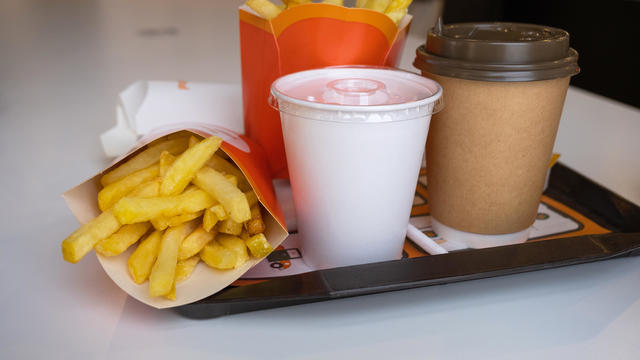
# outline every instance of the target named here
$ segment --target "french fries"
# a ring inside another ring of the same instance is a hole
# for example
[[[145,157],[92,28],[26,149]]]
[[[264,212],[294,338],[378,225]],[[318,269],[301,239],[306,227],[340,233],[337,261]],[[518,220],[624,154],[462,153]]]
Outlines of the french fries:
[[[145,198],[134,198],[126,197],[122,199],[112,208],[115,215],[122,224],[128,224],[152,220],[161,216],[169,217],[187,213],[193,213],[213,206],[217,203],[207,192],[200,190],[194,190],[179,195],[163,197]]]
[[[251,219],[244,224],[245,228],[251,236],[265,231],[265,225],[263,221],[259,206],[257,205],[251,208]]]
[[[230,218],[236,222],[241,223],[250,219],[251,215],[246,195],[225,178],[222,174],[208,167],[202,167],[197,173],[193,181],[193,183],[208,193],[221,203]]]
[[[216,230],[221,233],[235,235],[239,235],[242,231],[243,227],[243,223],[238,223],[234,221],[231,219],[227,219],[218,223],[216,227]]]
[[[148,278],[157,257],[163,232],[159,231],[155,231],[140,243],[128,260],[128,271],[135,283],[140,284],[144,283]]]
[[[267,255],[273,251],[272,247],[266,239],[265,235],[261,233],[246,239],[245,242],[250,251],[252,256],[257,258],[261,258]]]
[[[112,211],[108,210],[103,213],[88,223],[83,225],[62,242],[62,249],[63,257],[67,262],[76,263],[94,247],[97,242],[109,236],[117,231],[121,225],[114,215]]]
[[[386,14],[394,23],[398,24],[407,13],[407,9],[413,0],[356,0],[355,7],[360,8],[365,8]],[[278,16],[281,11],[296,6],[312,2],[309,0],[283,0],[282,8],[277,6],[268,0],[247,0],[245,4],[265,19],[270,20]],[[344,6],[344,0],[323,0],[322,3]]]
[[[174,156],[170,153],[167,151],[163,151],[160,156],[159,161],[159,172],[160,178],[164,178],[169,168],[173,163],[175,160],[175,156]]]
[[[140,170],[128,175],[123,178],[104,187],[98,194],[98,204],[101,211],[104,211],[108,209],[119,200],[138,186],[158,176],[159,172],[159,168],[158,165],[154,165],[147,168]]]
[[[405,9],[399,9],[390,12],[384,13],[392,20],[397,24],[398,23],[402,20],[409,10]]]
[[[387,13],[388,13],[401,10],[407,10],[412,1],[413,0],[391,0],[385,11]]]
[[[283,0],[283,4],[284,2],[287,6],[287,8],[291,8],[292,7],[304,4],[311,3],[311,0]]]
[[[196,220],[168,229],[164,234],[161,241],[157,259],[149,276],[149,292],[150,296],[160,296],[168,294],[171,290],[174,284],[175,274],[178,258],[179,247],[183,240],[194,230],[197,225]]]
[[[220,270],[238,268],[256,254],[263,257],[271,247],[264,236],[265,228],[257,196],[244,175],[223,152],[216,153],[222,142],[221,138],[213,137],[200,140],[194,136],[188,137],[183,134],[179,136],[173,135],[155,142],[146,149],[102,177],[103,189],[98,192],[98,203],[102,213],[87,224],[83,225],[62,242],[63,259],[73,263],[77,262],[92,249],[103,256],[123,256],[128,248],[138,244],[127,260],[128,271],[135,284],[143,284],[148,280],[148,295],[176,299],[176,284],[187,279],[201,260],[209,266]]]
[[[240,238],[232,235],[225,234],[221,234],[216,237],[216,241],[225,248],[234,251],[236,254],[236,263],[234,267],[238,267],[244,264],[249,258],[246,245],[244,241]]]
[[[408,8],[412,1],[413,0],[357,0],[356,5],[358,7],[366,8],[386,14],[394,23],[399,24],[400,22],[408,12]]]
[[[192,273],[196,266],[200,260],[200,257],[197,255],[195,255],[186,259],[182,259],[178,261],[176,268],[175,280],[175,284],[179,283],[187,279]]]
[[[160,194],[163,196],[176,195],[183,191],[199,170],[221,145],[222,139],[218,137],[210,137],[189,148],[176,159],[168,170],[164,177],[160,187]]]
[[[224,247],[214,240],[205,245],[200,252],[199,256],[206,264],[213,268],[221,270],[232,269],[238,264],[238,256],[236,251]]]
[[[385,12],[386,9],[391,1],[392,0],[368,0],[366,3],[365,7],[375,11],[381,12]]]
[[[188,146],[189,148],[197,144],[200,140],[194,136],[190,136],[189,139]]]
[[[215,153],[206,163],[206,165],[221,173],[235,176],[238,180],[238,187],[244,192],[251,190],[251,186],[246,178],[238,168],[220,156]]]
[[[204,211],[203,220],[203,229],[208,232],[210,232],[219,220],[216,214],[209,208]]]
[[[151,226],[148,222],[144,222],[140,223],[132,224],[122,226],[118,231],[97,243],[94,247],[95,251],[105,256],[113,256],[118,255],[126,250],[130,246],[134,244],[148,231]]]
[[[251,190],[244,193],[247,199],[248,204],[250,208],[254,206],[258,203],[258,199],[257,196],[254,191]]]
[[[279,8],[269,0],[247,0],[245,4],[258,13],[259,15],[268,20],[275,18],[282,10]]]
[[[198,218],[203,215],[204,211],[197,211],[199,212],[187,213],[176,215],[171,217],[161,216],[151,220],[152,224],[156,230],[163,230],[170,226],[173,227],[181,224],[188,221]]]
[[[103,186],[106,186],[136,171],[141,170],[150,166],[157,162],[160,155],[164,150],[174,155],[183,152],[187,147],[188,139],[185,135],[181,137],[152,144],[146,149],[115,169],[109,172],[102,177],[100,181]]]
[[[235,186],[237,187],[238,185],[238,180],[236,176],[229,174],[225,174],[224,177],[231,183]]]
[[[206,209],[203,218],[203,228],[209,232],[217,223],[219,221],[227,220],[229,217],[222,205],[218,204]]]
[[[210,241],[213,240],[216,234],[215,232],[209,232],[202,228],[204,227],[199,227],[183,240],[179,248],[178,260],[184,260],[190,258],[199,253],[202,248]]]

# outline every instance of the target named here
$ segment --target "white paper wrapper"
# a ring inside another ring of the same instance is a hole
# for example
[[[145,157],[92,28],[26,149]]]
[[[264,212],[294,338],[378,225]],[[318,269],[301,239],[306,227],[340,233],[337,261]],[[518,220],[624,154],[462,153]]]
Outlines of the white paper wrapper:
[[[188,123],[219,126],[240,133],[244,132],[242,115],[241,90],[239,84],[229,84],[179,81],[138,81],[132,84],[119,94],[116,108],[117,120],[116,125],[101,135],[101,141],[105,154],[110,157],[120,156],[130,150],[140,138],[168,125],[172,125]]]

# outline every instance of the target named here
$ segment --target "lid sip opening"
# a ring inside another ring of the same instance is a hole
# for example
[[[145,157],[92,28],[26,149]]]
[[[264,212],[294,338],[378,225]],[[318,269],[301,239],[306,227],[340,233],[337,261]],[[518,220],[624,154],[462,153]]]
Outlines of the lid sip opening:
[[[363,78],[346,78],[334,80],[328,83],[326,88],[322,95],[322,99],[327,103],[346,105],[381,105],[389,102],[389,94],[384,83],[376,80]]]

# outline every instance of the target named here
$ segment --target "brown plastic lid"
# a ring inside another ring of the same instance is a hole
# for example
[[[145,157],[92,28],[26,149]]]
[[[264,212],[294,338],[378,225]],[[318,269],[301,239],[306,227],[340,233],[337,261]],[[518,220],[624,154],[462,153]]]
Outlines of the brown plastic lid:
[[[564,30],[540,25],[498,22],[486,23],[461,23],[442,26],[440,18],[435,27],[428,32],[426,45],[420,46],[416,51],[417,56],[413,65],[424,72],[463,79],[486,81],[529,81],[544,80],[576,75],[580,70],[577,63],[578,53],[569,46],[569,34]]]

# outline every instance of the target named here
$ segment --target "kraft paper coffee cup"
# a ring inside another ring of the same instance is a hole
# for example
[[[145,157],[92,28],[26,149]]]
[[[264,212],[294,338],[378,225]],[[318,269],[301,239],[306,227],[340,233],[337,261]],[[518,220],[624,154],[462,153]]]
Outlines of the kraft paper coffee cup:
[[[570,78],[579,72],[577,64],[577,52],[569,47],[569,34],[563,30],[537,25],[510,23],[466,23],[443,26],[439,23],[428,34],[426,46],[418,48],[414,66],[421,70],[423,75],[433,79],[442,85],[447,107],[432,119],[426,148],[427,162],[428,200],[436,232],[452,241],[458,240],[473,248],[493,246],[526,241],[530,225],[534,222],[547,171]]]
[[[286,153],[301,246],[305,261],[310,267],[317,269],[399,259],[401,256],[431,116],[440,106],[441,88],[436,82],[412,73],[381,68],[351,67],[335,67],[299,72],[279,78],[272,85],[272,104],[280,110]]]

